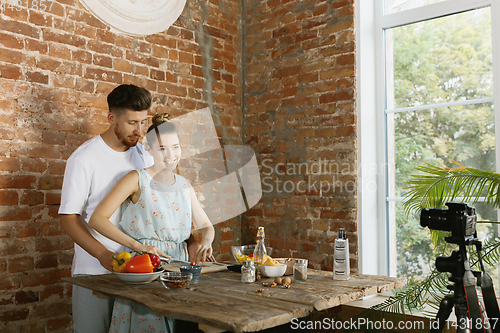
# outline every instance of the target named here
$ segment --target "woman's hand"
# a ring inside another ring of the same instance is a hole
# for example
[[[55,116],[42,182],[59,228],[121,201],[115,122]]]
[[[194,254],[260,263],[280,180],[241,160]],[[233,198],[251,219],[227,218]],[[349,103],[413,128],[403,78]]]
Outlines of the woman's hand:
[[[171,257],[160,250],[155,246],[152,246],[141,244],[141,246],[138,246],[136,250],[139,252],[143,252],[150,253],[158,255],[162,257],[170,258]]]
[[[204,263],[205,261],[214,262],[215,262],[215,259],[212,254],[213,250],[210,242],[205,242],[199,243],[195,241],[191,244],[190,245],[188,249],[189,255],[189,261],[193,262],[197,264],[200,262]]]

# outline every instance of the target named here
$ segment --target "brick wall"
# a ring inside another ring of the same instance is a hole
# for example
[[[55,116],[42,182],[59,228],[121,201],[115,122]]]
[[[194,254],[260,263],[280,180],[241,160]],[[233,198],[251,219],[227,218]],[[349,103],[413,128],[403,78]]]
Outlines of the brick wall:
[[[141,38],[134,38],[112,33],[75,0],[57,0],[49,11],[29,10],[19,7],[0,10],[0,194],[0,332],[71,332],[71,287],[59,280],[69,275],[73,252],[71,240],[61,230],[57,214],[65,160],[83,141],[107,129],[105,96],[119,83],[133,83],[148,88],[155,96],[152,112],[169,112],[175,115],[209,106],[221,144],[246,144],[255,149],[259,160],[264,194],[260,203],[241,217],[217,225],[214,250],[220,260],[229,260],[231,244],[251,244],[258,225],[265,226],[270,245],[277,249],[277,254],[310,259],[310,267],[331,270],[334,238],[339,227],[346,227],[351,243],[351,267],[357,271],[355,170],[356,160],[354,66],[354,41],[353,2],[349,0],[324,1],[248,0],[189,0],[181,16],[167,32]],[[321,160],[321,172],[317,167]]]
[[[339,227],[344,227],[350,240],[351,270],[357,272],[356,174],[355,50],[354,29],[354,0],[245,0],[243,9],[244,27],[244,49],[243,122],[244,143],[252,147],[258,153],[264,194],[260,203],[244,215],[242,233],[243,243],[253,243],[257,226],[265,226],[268,245],[276,249],[276,256],[290,256],[309,259],[309,267],[332,271],[333,261],[333,245]]]
[[[189,0],[181,16],[167,32],[140,38],[134,38],[112,33],[75,0],[57,0],[49,10],[28,10],[24,7],[3,8],[0,13],[0,141],[0,288],[0,332],[71,332],[71,285],[60,282],[61,278],[69,276],[73,252],[73,244],[60,227],[57,213],[65,161],[78,145],[107,128],[107,113],[106,96],[118,84],[131,83],[146,87],[155,95],[152,113],[167,111],[174,115],[208,106],[212,112],[218,135],[222,144],[241,144],[241,55],[241,7],[239,1],[223,0],[206,1]],[[218,224],[214,249],[220,260],[229,259],[229,245],[239,241],[240,230],[239,218]]]

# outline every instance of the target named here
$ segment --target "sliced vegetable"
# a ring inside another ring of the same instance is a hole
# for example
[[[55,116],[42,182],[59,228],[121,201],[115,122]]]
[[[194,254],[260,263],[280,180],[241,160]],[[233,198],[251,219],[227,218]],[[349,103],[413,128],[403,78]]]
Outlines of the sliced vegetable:
[[[126,265],[127,272],[130,273],[152,273],[154,269],[154,267],[148,254],[145,254],[141,255],[137,255],[131,258]]]
[[[114,259],[112,265],[113,272],[114,271],[120,273],[126,273],[127,271],[126,264],[127,264],[130,259],[131,261],[132,256],[130,253],[126,252],[122,252],[115,256],[111,257]]]

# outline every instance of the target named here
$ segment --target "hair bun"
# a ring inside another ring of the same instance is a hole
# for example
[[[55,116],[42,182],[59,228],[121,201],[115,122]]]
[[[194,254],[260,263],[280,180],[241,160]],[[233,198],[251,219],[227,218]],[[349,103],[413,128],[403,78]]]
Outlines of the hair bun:
[[[170,114],[166,113],[156,113],[152,118],[152,124],[153,126],[157,126],[163,123],[171,121],[170,120]]]

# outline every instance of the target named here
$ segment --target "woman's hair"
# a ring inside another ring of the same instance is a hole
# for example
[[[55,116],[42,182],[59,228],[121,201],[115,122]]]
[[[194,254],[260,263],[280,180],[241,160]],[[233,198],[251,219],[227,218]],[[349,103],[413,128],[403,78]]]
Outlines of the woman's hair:
[[[151,146],[151,143],[159,141],[157,137],[161,134],[168,134],[175,133],[179,138],[179,134],[177,128],[170,120],[170,115],[167,113],[157,113],[152,118],[152,125],[148,128],[146,136],[147,141]]]
[[[141,111],[149,109],[151,105],[152,99],[151,93],[147,89],[130,84],[122,84],[114,89],[107,97],[109,111],[114,113],[118,115],[122,115],[126,110]]]

